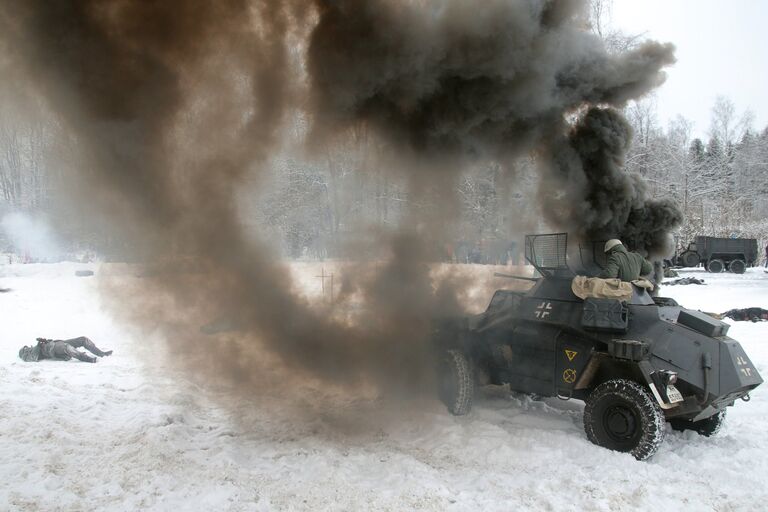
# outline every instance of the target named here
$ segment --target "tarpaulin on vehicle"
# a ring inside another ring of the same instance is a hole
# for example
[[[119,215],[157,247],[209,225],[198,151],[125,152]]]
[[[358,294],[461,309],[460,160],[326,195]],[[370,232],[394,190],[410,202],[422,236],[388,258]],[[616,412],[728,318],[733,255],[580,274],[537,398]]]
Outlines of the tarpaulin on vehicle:
[[[631,300],[633,292],[631,283],[622,281],[617,278],[612,278],[606,279],[594,277],[576,276],[572,282],[571,289],[576,296],[583,299],[590,298],[607,298],[626,301]]]

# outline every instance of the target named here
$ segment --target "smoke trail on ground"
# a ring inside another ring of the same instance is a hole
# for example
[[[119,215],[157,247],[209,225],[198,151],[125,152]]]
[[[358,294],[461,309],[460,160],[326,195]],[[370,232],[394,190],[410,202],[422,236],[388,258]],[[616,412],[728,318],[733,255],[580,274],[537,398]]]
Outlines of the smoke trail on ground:
[[[133,255],[178,271],[158,271],[140,287],[119,296],[118,307],[147,331],[161,330],[177,360],[199,377],[226,378],[248,393],[256,388],[265,359],[286,367],[294,377],[310,376],[330,383],[395,385],[410,389],[423,385],[431,363],[427,340],[432,317],[457,311],[460,286],[450,280],[432,282],[428,269],[433,241],[445,233],[456,213],[455,182],[466,162],[482,159],[508,160],[535,150],[547,164],[539,208],[544,213],[565,204],[576,215],[549,216],[554,223],[587,233],[597,232],[633,233],[651,248],[676,217],[672,207],[648,202],[638,180],[622,175],[621,154],[626,148],[626,124],[609,106],[620,107],[663,81],[662,68],[673,62],[672,46],[650,42],[622,55],[609,55],[599,40],[586,30],[585,3],[571,0],[483,1],[316,0],[308,11],[304,2],[257,0],[200,0],[153,2],[133,0],[5,1],[0,16],[0,28],[17,70],[40,92],[79,142],[83,160],[72,190],[85,211],[108,218]],[[270,155],[281,146],[286,111],[305,109],[312,123],[307,143],[309,151],[360,124],[369,125],[399,156],[412,196],[441,197],[433,209],[408,211],[400,228],[389,234],[376,272],[347,277],[346,290],[356,290],[358,314],[344,316],[319,310],[295,292],[288,273],[266,242],[247,237],[237,210],[237,194],[246,178],[270,166]],[[237,330],[210,337],[199,331],[200,325],[220,318]],[[586,110],[581,124],[568,137],[570,117]],[[626,198],[616,205],[607,200],[619,193]]]

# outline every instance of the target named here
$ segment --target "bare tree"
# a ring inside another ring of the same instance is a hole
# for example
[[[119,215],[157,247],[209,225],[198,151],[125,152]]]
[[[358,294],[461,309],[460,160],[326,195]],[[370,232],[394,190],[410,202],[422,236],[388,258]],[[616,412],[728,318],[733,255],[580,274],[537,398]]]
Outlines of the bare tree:
[[[47,166],[47,152],[51,141],[50,131],[41,119],[34,117],[25,117],[7,108],[0,110],[0,195],[7,208],[15,210],[22,209],[37,209],[44,203],[48,193]]]
[[[735,106],[732,100],[721,95],[716,97],[715,102],[711,110],[711,121],[709,133],[710,137],[715,138],[722,142],[727,147],[732,146],[742,139],[747,132],[750,131],[753,119],[753,115],[750,111],[746,111],[740,116],[737,115]]]
[[[601,38],[609,52],[616,53],[620,53],[628,50],[636,46],[645,34],[626,34],[612,27],[612,16],[613,0],[590,0],[590,26],[593,32]]]

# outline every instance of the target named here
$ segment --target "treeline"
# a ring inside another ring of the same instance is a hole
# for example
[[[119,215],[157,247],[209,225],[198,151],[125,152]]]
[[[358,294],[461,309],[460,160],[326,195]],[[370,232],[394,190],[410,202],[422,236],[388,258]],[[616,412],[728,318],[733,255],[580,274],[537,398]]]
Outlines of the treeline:
[[[690,241],[697,235],[758,238],[762,242],[768,239],[768,127],[758,131],[752,129],[749,114],[737,116],[733,103],[725,97],[718,97],[712,108],[711,123],[708,139],[692,138],[692,124],[680,116],[664,128],[657,124],[652,99],[637,103],[627,109],[627,116],[634,129],[634,139],[626,164],[626,170],[644,177],[653,197],[671,197],[684,213],[684,222],[677,233],[682,242]]]
[[[674,234],[682,248],[698,235],[757,238],[763,247],[768,239],[768,127],[758,131],[752,129],[749,115],[737,115],[731,100],[720,97],[711,108],[711,125],[707,139],[694,138],[692,122],[679,116],[665,128],[658,123],[652,98],[631,104],[624,113],[633,128],[633,141],[625,162],[625,171],[642,176],[651,198],[671,198],[683,212],[683,223]],[[317,258],[339,256],[352,241],[372,234],[371,225],[383,229],[398,226],[408,211],[416,210],[423,215],[431,215],[447,198],[409,194],[405,175],[398,181],[396,173],[384,171],[380,166],[389,160],[387,150],[362,126],[340,145],[326,148],[321,157],[303,161],[287,156],[277,157],[270,172],[271,182],[246,200],[250,218],[276,242],[287,256]],[[452,186],[458,210],[453,220],[454,228],[446,237],[443,258],[458,261],[499,261],[499,250],[516,241],[520,248],[523,234],[554,229],[543,222],[537,199],[540,177],[535,156],[511,162],[488,162],[469,167]],[[300,135],[301,128],[292,131]]]
[[[441,235],[440,258],[457,261],[504,261],[501,254],[515,241],[519,251],[522,234],[552,228],[542,223],[536,200],[539,178],[534,157],[512,162],[488,162],[468,168],[452,185],[454,198],[439,197],[423,186],[419,195],[409,193],[408,176],[385,170],[382,163],[396,161],[381,142],[362,126],[341,141],[315,151],[311,157],[298,158],[307,123],[298,113],[286,129],[284,150],[259,171],[253,187],[244,187],[241,202],[244,221],[287,257],[316,259],[342,257],[351,251],[364,258],[374,244],[364,243],[385,230],[399,226],[410,211],[422,215],[444,215],[453,229]],[[720,97],[712,109],[712,127],[706,140],[692,137],[692,124],[681,117],[663,128],[656,120],[651,99],[631,105],[625,113],[634,129],[634,140],[625,164],[627,171],[643,177],[653,198],[671,197],[684,213],[684,222],[677,233],[681,246],[698,235],[755,237],[763,244],[768,238],[768,128],[757,132],[735,113],[732,102]],[[39,109],[35,115],[7,108],[7,100],[0,105],[0,152],[0,216],[16,212],[57,219],[57,231],[69,251],[96,250],[106,255],[120,253],[120,241],[106,224],[83,226],[62,199],[69,175],[65,169],[77,160],[76,152],[56,124]],[[0,251],[20,251],[0,228]],[[445,204],[458,205],[447,212]]]

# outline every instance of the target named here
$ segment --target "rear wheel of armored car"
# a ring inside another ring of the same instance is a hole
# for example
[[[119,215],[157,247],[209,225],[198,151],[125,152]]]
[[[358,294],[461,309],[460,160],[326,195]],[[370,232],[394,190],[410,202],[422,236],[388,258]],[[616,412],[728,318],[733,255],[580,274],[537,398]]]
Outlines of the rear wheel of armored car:
[[[723,410],[708,418],[693,422],[693,421],[678,419],[671,419],[669,422],[673,429],[679,431],[692,430],[703,436],[708,437],[716,434],[720,429],[726,417],[726,411]]]
[[[474,392],[474,378],[471,364],[462,351],[452,349],[444,352],[440,362],[439,375],[439,397],[453,415],[465,415],[470,411]]]
[[[595,444],[615,451],[628,452],[640,461],[654,455],[664,438],[664,415],[654,398],[646,391],[645,387],[635,382],[623,379],[616,379],[602,383],[593,390],[587,399],[584,414],[584,426],[588,439]]]
[[[730,262],[729,267],[729,271],[738,274],[743,274],[746,269],[746,264],[743,260],[737,259],[739,260],[734,260]]]
[[[698,253],[689,251],[682,254],[681,257],[684,267],[695,267],[699,265],[700,259]]]
[[[715,259],[708,262],[707,270],[712,273],[719,273],[723,271],[725,267],[723,260]]]

